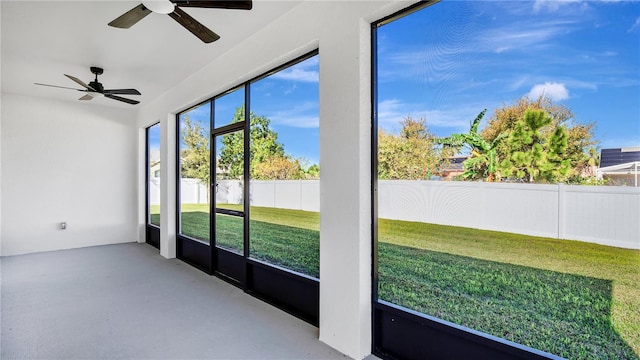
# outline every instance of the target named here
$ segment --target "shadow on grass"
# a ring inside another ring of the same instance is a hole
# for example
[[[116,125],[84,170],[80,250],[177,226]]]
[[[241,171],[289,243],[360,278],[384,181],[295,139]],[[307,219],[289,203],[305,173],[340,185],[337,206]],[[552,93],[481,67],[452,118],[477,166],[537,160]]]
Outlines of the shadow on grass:
[[[379,242],[379,298],[411,309],[518,343],[571,359],[638,359],[638,357],[613,328],[610,316],[612,303],[612,281],[466,257]]]

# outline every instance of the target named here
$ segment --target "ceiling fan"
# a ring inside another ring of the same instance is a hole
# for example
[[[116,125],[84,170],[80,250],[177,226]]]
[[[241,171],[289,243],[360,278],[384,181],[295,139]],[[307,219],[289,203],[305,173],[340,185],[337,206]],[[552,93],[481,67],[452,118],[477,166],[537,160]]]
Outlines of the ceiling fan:
[[[139,101],[134,100],[118,96],[116,95],[142,95],[137,89],[104,89],[103,85],[98,80],[98,75],[103,74],[103,69],[98,67],[90,67],[90,71],[95,75],[95,80],[88,84],[73,76],[65,74],[65,76],[83,87],[85,89],[79,89],[61,86],[51,85],[39,83],[34,83],[37,85],[68,89],[84,92],[87,93],[78,100],[90,100],[95,97],[102,96],[134,105],[139,103]]]
[[[181,8],[186,7],[209,8],[235,9],[248,10],[252,9],[252,0],[218,0],[202,1],[180,0],[152,0],[150,1],[144,1],[140,4],[109,23],[108,25],[114,27],[127,29],[134,25],[152,12],[168,15],[185,28],[205,43],[210,43],[219,39],[221,37],[190,16]]]

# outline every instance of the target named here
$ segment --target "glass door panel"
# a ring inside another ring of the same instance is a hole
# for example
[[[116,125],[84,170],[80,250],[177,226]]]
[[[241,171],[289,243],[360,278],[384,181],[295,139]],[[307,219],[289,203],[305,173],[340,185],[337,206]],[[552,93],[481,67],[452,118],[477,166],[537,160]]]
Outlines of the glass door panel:
[[[244,128],[215,136],[216,152],[215,214],[215,238],[217,247],[240,254],[244,254]]]

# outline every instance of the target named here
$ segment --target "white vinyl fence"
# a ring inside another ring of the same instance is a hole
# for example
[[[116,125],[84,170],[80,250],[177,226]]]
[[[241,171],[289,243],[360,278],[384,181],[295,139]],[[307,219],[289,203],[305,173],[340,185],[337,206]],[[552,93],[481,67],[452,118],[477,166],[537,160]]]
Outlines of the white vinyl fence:
[[[640,249],[640,188],[627,187],[552,185],[467,182],[410,181],[378,181],[378,212],[380,218],[421,222],[475,228],[562,239],[578,240],[625,248]]]
[[[564,239],[577,240],[625,248],[640,249],[640,188],[609,186],[587,186],[466,182],[379,180],[378,185],[378,214],[381,218],[466,227]],[[251,205],[311,211],[319,211],[320,190],[318,180],[292,180],[288,181],[251,181]],[[207,203],[206,188],[193,179],[182,179],[182,203]],[[217,195],[217,202],[242,203],[241,183],[237,181],[219,181]],[[154,197],[152,188],[152,202]]]
[[[320,185],[319,180],[299,180],[279,181],[251,181],[251,205],[258,206],[280,208],[320,212]]]
[[[198,179],[193,179],[183,178],[180,183],[181,193],[181,199],[183,203],[196,204],[207,204],[208,202],[207,186],[203,185]],[[149,184],[149,200],[151,205],[155,205],[160,204],[160,182],[158,178],[151,178]]]

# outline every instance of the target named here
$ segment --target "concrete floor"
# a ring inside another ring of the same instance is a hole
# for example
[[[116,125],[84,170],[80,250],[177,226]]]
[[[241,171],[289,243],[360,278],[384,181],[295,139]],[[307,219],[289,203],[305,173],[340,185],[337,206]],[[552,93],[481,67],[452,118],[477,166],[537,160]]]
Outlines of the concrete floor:
[[[344,355],[318,341],[318,329],[246,294],[241,290],[175,259],[163,259],[154,248],[145,244],[128,243],[8,257],[0,259],[1,309],[0,358],[5,359],[300,359],[346,359]]]

